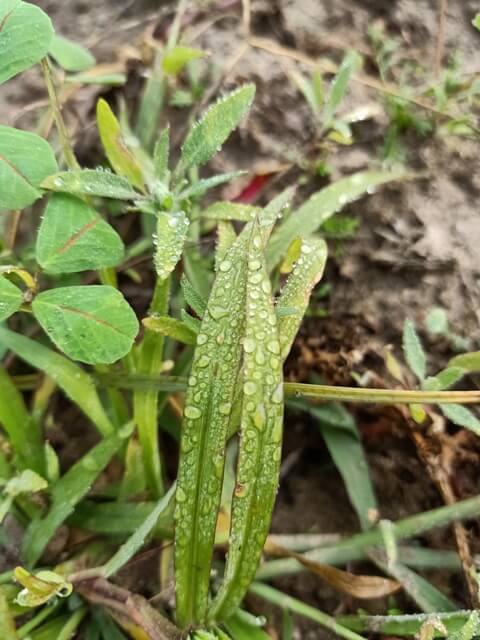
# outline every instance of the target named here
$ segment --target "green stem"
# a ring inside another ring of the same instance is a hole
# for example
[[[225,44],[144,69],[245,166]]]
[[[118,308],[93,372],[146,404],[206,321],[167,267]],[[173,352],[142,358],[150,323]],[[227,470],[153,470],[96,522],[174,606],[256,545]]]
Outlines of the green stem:
[[[273,588],[269,586],[258,583],[252,583],[249,588],[249,592],[266,600],[284,609],[287,609],[293,613],[300,615],[316,622],[333,632],[337,637],[349,640],[365,640],[365,638],[341,625],[332,617],[319,610]]]
[[[80,166],[75,156],[63,118],[59,101],[53,80],[51,68],[47,57],[42,59],[41,64],[47,89],[54,120],[59,134],[65,161],[70,170],[80,170]]]
[[[469,404],[480,403],[480,391],[432,391],[373,389],[367,388],[345,387],[288,382],[283,384],[285,396],[312,398],[322,402],[338,401],[345,402],[381,404]],[[187,388],[186,378],[178,377],[145,374],[125,376],[114,374],[96,376],[100,384],[106,386],[113,386],[126,389],[155,389],[159,391],[181,391]]]
[[[480,495],[454,504],[435,509],[392,523],[392,534],[396,540],[413,537],[431,529],[448,525],[454,521],[480,516]],[[370,531],[352,536],[337,543],[326,545],[305,554],[307,559],[322,563],[344,563],[364,557],[369,547],[383,546],[383,536],[381,528],[377,526]],[[270,580],[281,575],[297,573],[305,569],[294,557],[267,562],[259,568],[256,578],[260,580]]]
[[[154,498],[159,498],[165,493],[158,437],[158,388],[137,389],[134,394],[134,419],[136,423],[143,454],[143,458],[147,483]],[[164,337],[160,334],[146,329],[144,337],[139,349],[137,368],[137,372],[158,377],[163,359]],[[170,278],[162,281],[158,280],[156,286],[150,309],[150,311],[162,315],[167,315],[170,287]]]

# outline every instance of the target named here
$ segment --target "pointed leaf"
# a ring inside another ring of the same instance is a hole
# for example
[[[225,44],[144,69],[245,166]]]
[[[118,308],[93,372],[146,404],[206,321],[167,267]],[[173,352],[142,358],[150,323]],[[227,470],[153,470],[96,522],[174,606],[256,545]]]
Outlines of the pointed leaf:
[[[55,34],[50,44],[49,54],[57,63],[67,71],[74,72],[84,71],[92,67],[96,64],[95,56],[87,49],[75,42],[58,34]]]
[[[198,166],[204,164],[216,153],[250,108],[255,94],[255,85],[247,84],[226,96],[210,107],[200,121],[192,127],[183,145],[181,163],[184,170],[192,166]]]
[[[93,209],[76,197],[65,194],[56,194],[51,197],[44,214],[37,237],[36,256],[38,262],[48,273],[71,273],[117,265],[123,260],[124,250],[122,240],[115,230]]]
[[[97,104],[97,123],[101,141],[109,161],[116,173],[127,178],[131,184],[142,192],[144,188],[144,182],[141,169],[135,157],[128,147],[122,135],[120,124],[114,114],[107,102],[100,98]]]
[[[23,302],[23,296],[22,291],[5,277],[0,275],[0,322],[6,319],[18,310],[21,306]]]
[[[9,127],[0,126],[0,210],[19,209],[26,207],[41,197],[42,193],[39,189],[43,179],[59,170],[51,147],[44,139],[32,133]]]
[[[344,178],[312,195],[298,210],[292,212],[273,234],[267,253],[267,263],[270,269],[274,268],[284,256],[292,242],[298,237],[308,238],[331,216],[342,209],[345,205],[354,201],[366,194],[373,192],[375,188],[390,181],[402,178],[401,173],[366,171]]]
[[[248,281],[246,291],[246,324],[243,345],[243,396],[239,458],[233,499],[230,538],[224,582],[212,606],[210,614],[212,619],[228,618],[240,604],[256,572],[268,532],[278,486],[282,441],[283,415],[283,387],[282,364],[279,336],[270,283],[263,253],[265,240],[261,232],[261,226],[255,225],[248,249]]]
[[[50,507],[47,515],[43,518],[34,518],[28,528],[23,543],[23,549],[26,560],[29,566],[35,565],[49,541],[57,529],[74,510],[76,505],[90,489],[95,480],[123,444],[126,437],[130,435],[132,428],[120,431],[104,439],[87,453],[64,474],[52,488],[50,499]]]
[[[346,93],[348,83],[352,73],[358,69],[361,63],[361,58],[357,52],[353,51],[349,51],[345,56],[342,62],[338,72],[333,81],[331,87],[323,115],[323,125],[327,127],[331,126],[332,119],[339,107]]]
[[[113,427],[100,402],[93,380],[83,369],[66,358],[33,340],[0,326],[0,344],[13,351],[16,355],[29,364],[50,376],[64,391],[67,395],[85,414],[96,426],[103,436],[113,431]],[[5,384],[1,389],[6,389]]]
[[[195,344],[196,340],[196,332],[191,331],[189,327],[181,321],[167,316],[152,316],[145,318],[141,323],[148,329],[162,334],[185,344]]]
[[[469,372],[480,372],[480,351],[463,354],[456,356],[449,361],[448,366],[451,367],[459,367]]]
[[[410,319],[406,319],[404,324],[403,337],[403,349],[406,361],[409,367],[419,380],[424,380],[426,375],[426,356],[420,340],[415,328],[414,324]]]
[[[466,373],[466,370],[460,367],[448,367],[433,377],[427,377],[422,385],[422,389],[431,391],[438,390],[444,390],[449,388],[461,380]]]
[[[85,169],[83,170],[61,172],[48,177],[41,184],[42,188],[81,196],[85,195],[124,200],[131,200],[139,198],[139,194],[132,188],[127,180],[108,171]]]
[[[168,213],[162,211],[158,213],[155,242],[156,248],[154,259],[155,266],[158,277],[162,280],[168,277],[175,268],[181,256],[186,238],[189,225],[189,221],[186,215],[183,211],[179,211]]]
[[[183,199],[190,198],[202,195],[208,190],[230,181],[245,174],[245,171],[235,171],[228,173],[222,174],[199,180],[188,187],[180,194],[179,198]]]
[[[40,8],[35,5],[17,0],[2,0],[0,7],[0,84],[40,61],[48,52],[54,31],[50,19]]]
[[[311,293],[314,287],[322,277],[327,257],[327,246],[324,240],[317,238],[302,241],[300,257],[295,263],[293,270],[286,283],[278,300],[277,308],[293,308],[297,310],[297,315],[285,315],[280,319],[279,328],[282,358],[286,358],[299,328],[300,323],[307,308]]]
[[[183,273],[180,282],[182,291],[186,302],[201,319],[205,312],[207,304],[206,300],[203,298],[193,286],[186,276]]]
[[[139,328],[135,314],[120,292],[112,287],[100,285],[63,287],[42,292],[35,299],[32,305],[33,313],[51,340],[67,355],[73,359],[90,364],[111,363],[120,359],[130,351]]]
[[[162,62],[162,68],[165,73],[171,75],[176,75],[183,69],[186,64],[192,60],[205,57],[206,53],[200,50],[178,45],[164,55]]]
[[[452,422],[456,425],[470,430],[477,435],[480,435],[480,421],[470,410],[463,406],[454,404],[441,404],[440,407],[444,415]]]

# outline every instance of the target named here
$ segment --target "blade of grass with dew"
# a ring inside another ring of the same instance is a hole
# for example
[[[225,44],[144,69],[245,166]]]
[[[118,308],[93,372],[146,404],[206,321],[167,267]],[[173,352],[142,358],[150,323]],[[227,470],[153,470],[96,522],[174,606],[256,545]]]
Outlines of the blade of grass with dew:
[[[192,331],[185,323],[175,318],[167,316],[152,316],[145,318],[142,322],[143,326],[150,330],[178,341],[185,344],[193,345],[196,341],[197,333]]]
[[[312,238],[306,240],[302,240],[299,259],[295,263],[292,271],[277,301],[277,307],[296,308],[296,314],[282,317],[279,321],[279,330],[282,359],[286,359],[308,305],[312,290],[322,277],[327,259],[327,246],[324,240],[319,238]]]
[[[207,608],[210,567],[214,541],[217,512],[221,496],[226,435],[241,356],[240,341],[243,335],[245,314],[245,295],[247,280],[247,265],[246,254],[252,226],[247,226],[229,251],[219,270],[212,289],[197,341],[185,402],[176,503],[175,559],[177,599],[177,620],[182,627],[204,619]]]
[[[480,497],[476,496],[453,504],[428,511],[392,523],[392,534],[396,540],[414,537],[432,529],[449,525],[454,521],[477,517],[480,515]],[[344,539],[336,543],[326,545],[305,554],[306,559],[329,564],[341,564],[364,557],[370,547],[382,546],[384,541],[383,533],[380,527],[376,527],[367,531]],[[281,575],[289,575],[302,571],[301,567],[297,561],[292,559],[270,561],[262,565],[257,572],[257,579],[264,580],[269,580]]]
[[[222,220],[220,220],[217,225],[217,241],[215,255],[215,271],[217,271],[226,254],[235,241],[237,236],[235,229],[231,222]]]
[[[159,211],[157,215],[156,230],[154,237],[155,252],[154,257],[154,263],[157,275],[162,280],[166,279],[175,268],[181,257],[187,235],[190,222],[183,210],[172,212]]]
[[[349,629],[344,626],[334,618],[317,609],[275,589],[267,585],[257,583],[253,583],[249,588],[249,592],[278,606],[283,609],[287,609],[296,614],[303,616],[316,622],[320,625],[334,633],[335,637],[342,638],[346,640],[366,640],[364,637]]]
[[[44,372],[58,384],[66,394],[84,413],[92,422],[103,436],[111,434],[114,428],[103,407],[98,396],[93,379],[83,369],[66,358],[35,341],[0,326],[0,342],[28,364]]]
[[[182,292],[186,302],[200,318],[203,318],[206,309],[207,303],[205,299],[201,295],[194,287],[185,275],[183,273],[180,281]]]
[[[232,132],[236,128],[243,117],[248,111],[253,101],[255,93],[255,84],[246,84],[220,99],[207,110],[200,121],[192,127],[182,147],[182,154],[179,166],[183,172],[193,166],[199,166],[206,163],[218,150]]]
[[[134,533],[120,548],[115,554],[102,568],[102,574],[107,578],[113,575],[127,563],[144,544],[146,539],[157,525],[160,516],[168,507],[171,498],[174,494],[176,487],[174,483],[169,490],[159,501],[155,507],[138,529]]]
[[[45,473],[45,459],[41,431],[39,426],[29,413],[25,405],[23,397],[13,383],[11,378],[0,364],[0,423],[7,433],[11,444],[18,459],[20,470],[29,468],[41,475]]]
[[[245,335],[243,343],[243,396],[239,458],[232,508],[232,520],[227,561],[224,580],[210,611],[210,619],[227,619],[240,604],[256,571],[268,532],[277,489],[281,455],[283,416],[283,381],[277,320],[273,303],[271,285],[267,271],[263,251],[265,240],[262,236],[262,217],[259,225],[255,224],[253,234],[248,247],[248,281],[246,291],[246,312]]]
[[[164,484],[158,436],[158,389],[139,389],[134,392],[134,420],[137,426],[139,438],[143,454],[143,460],[148,486],[154,497],[159,498],[164,494]],[[136,369],[136,373],[158,375],[163,361],[164,337],[156,332],[146,329],[145,334],[139,348]],[[168,311],[168,304],[170,289],[170,277],[162,281],[158,278],[149,312],[166,315]]]
[[[93,196],[123,200],[135,200],[140,198],[140,194],[131,187],[127,179],[112,173],[108,171],[95,169],[83,169],[81,170],[73,170],[57,173],[46,178],[41,184],[42,188],[57,192],[63,192],[78,196]]]
[[[49,541],[57,529],[74,510],[76,505],[86,494],[90,489],[94,481],[107,465],[111,459],[124,443],[126,438],[131,434],[132,426],[128,424],[117,433],[104,438],[99,444],[94,447],[69,469],[52,487],[50,494],[50,507],[47,516],[33,520],[27,529],[23,543],[23,553],[29,567],[35,565]]]
[[[368,171],[357,173],[342,179],[313,194],[298,210],[292,212],[273,234],[267,252],[267,265],[271,271],[286,254],[290,245],[297,237],[308,238],[331,216],[342,209],[345,205],[354,201],[366,194],[371,193],[380,185],[405,177],[402,173]]]
[[[474,612],[470,610],[461,610],[455,612],[428,614],[417,614],[382,616],[371,616],[362,614],[338,616],[338,623],[354,631],[378,634],[392,636],[399,636],[414,637],[425,623],[439,621],[444,625],[449,635],[459,631],[467,623]],[[446,637],[443,633],[436,631],[433,637]]]
[[[201,212],[201,217],[216,220],[238,221],[245,222],[252,221],[262,208],[242,203],[228,202],[220,201],[212,204]]]

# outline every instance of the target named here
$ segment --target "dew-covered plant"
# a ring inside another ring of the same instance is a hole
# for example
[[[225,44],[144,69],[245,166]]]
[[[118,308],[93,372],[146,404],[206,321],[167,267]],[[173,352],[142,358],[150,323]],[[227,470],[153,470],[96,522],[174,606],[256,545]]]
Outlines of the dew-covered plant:
[[[49,140],[31,132],[0,125],[0,207],[3,217],[0,262],[0,341],[4,359],[0,369],[0,522],[12,519],[21,530],[21,566],[0,576],[0,628],[6,640],[28,637],[46,640],[69,638],[81,627],[86,638],[176,638],[191,632],[195,638],[266,637],[257,620],[240,608],[249,588],[275,601],[275,594],[252,584],[263,554],[278,487],[285,398],[402,403],[441,403],[442,409],[478,399],[474,392],[441,392],[479,361],[473,353],[432,379],[425,376],[420,345],[411,326],[405,333],[406,360],[421,380],[421,391],[336,388],[283,382],[282,370],[315,286],[323,275],[328,245],[317,231],[342,207],[400,175],[383,171],[366,171],[349,176],[317,192],[294,208],[295,187],[287,187],[263,207],[221,201],[202,206],[204,193],[239,176],[240,172],[201,177],[201,169],[220,149],[251,108],[256,87],[246,83],[215,101],[189,130],[180,149],[170,148],[169,126],[157,129],[158,111],[152,97],[164,74],[176,73],[202,53],[178,44],[178,28],[174,29],[145,89],[137,123],[153,118],[155,127],[130,129],[126,115],[118,119],[110,105],[101,97],[96,104],[96,124],[105,159],[101,168],[79,166],[59,102],[59,69],[86,74],[96,63],[90,52],[55,34],[49,18],[38,7],[18,0],[0,1],[0,82],[6,81],[35,64],[41,65],[49,98],[48,116],[57,125]],[[132,594],[109,580],[128,563],[142,558],[140,552],[148,541],[175,541],[171,564],[167,547],[160,587],[175,583],[176,603],[161,600],[160,611],[139,594]],[[47,436],[58,417],[50,403],[58,390],[81,428],[95,427],[98,441],[65,470]],[[129,279],[150,293],[149,310],[142,322],[122,292]],[[160,433],[167,432],[180,447],[177,478],[167,473]],[[81,548],[54,546],[64,530],[87,531]],[[120,236],[118,221],[133,217],[139,236]],[[362,502],[351,491],[364,530],[370,525]],[[147,275],[134,269],[138,256],[149,259]],[[228,544],[227,555],[217,565],[215,553],[221,544]],[[343,637],[361,637],[338,625]],[[20,215],[28,232],[17,234]],[[29,620],[21,616],[32,608],[37,610]],[[329,440],[332,451],[339,451],[338,441]],[[362,455],[357,440],[351,455]],[[336,107],[329,104],[331,128]],[[372,491],[367,508],[376,509]],[[204,249],[216,237],[215,251]],[[465,517],[478,507],[465,506]]]

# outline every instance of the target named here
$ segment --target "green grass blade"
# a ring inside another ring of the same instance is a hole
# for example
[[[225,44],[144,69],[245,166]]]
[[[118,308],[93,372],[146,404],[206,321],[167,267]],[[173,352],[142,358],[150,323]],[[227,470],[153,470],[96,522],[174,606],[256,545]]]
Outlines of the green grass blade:
[[[243,399],[239,459],[237,470],[237,482],[233,499],[229,549],[224,581],[211,609],[210,615],[212,619],[227,619],[239,605],[244,596],[257,568],[269,528],[277,489],[281,452],[283,417],[283,379],[278,330],[270,283],[263,254],[263,241],[260,229],[254,231],[249,247],[248,258],[249,273],[246,294],[247,315],[243,351]]]
[[[201,216],[204,218],[218,220],[225,220],[230,221],[235,220],[245,222],[252,221],[261,210],[259,207],[241,203],[219,201],[212,204],[201,212]]]
[[[133,534],[120,548],[115,554],[103,567],[103,573],[107,578],[114,574],[126,564],[144,544],[146,539],[155,528],[161,515],[168,508],[171,498],[174,494],[176,486],[172,485],[168,492],[161,498],[155,507],[140,526],[136,530]]]
[[[136,424],[143,455],[143,460],[148,487],[155,498],[161,497],[164,492],[164,485],[158,436],[158,389],[139,389],[134,392],[134,420]],[[164,336],[147,328],[139,350],[136,371],[140,374],[151,374],[158,375],[163,361]],[[158,280],[156,286],[151,306],[149,311],[163,315],[167,314],[170,288],[170,277],[162,281]]]
[[[300,257],[296,262],[277,302],[277,307],[295,308],[297,311],[295,315],[289,315],[279,319],[279,330],[282,358],[286,359],[305,312],[307,308],[311,293],[314,287],[322,277],[327,258],[327,246],[324,240],[319,238],[313,238],[302,241]]]
[[[374,190],[379,186],[388,182],[401,178],[403,174],[390,172],[374,171],[367,171],[355,174],[342,179],[313,194],[298,210],[292,212],[273,234],[267,253],[267,264],[269,269],[273,269],[287,253],[288,248],[297,237],[308,238],[330,217],[335,213],[339,211],[347,204]]]
[[[26,407],[22,396],[13,383],[11,378],[2,366],[0,366],[0,423],[7,433],[12,446],[18,459],[20,469],[30,468],[42,476],[45,472],[45,461],[41,431],[37,423],[33,420]]]
[[[26,337],[13,332],[0,326],[0,343],[12,351],[23,360],[32,366],[44,372],[54,380],[63,390],[66,394],[85,414],[93,423],[102,435],[107,435],[113,432],[113,426],[100,401],[92,378],[81,368],[63,356],[54,352],[37,342]]]
[[[47,515],[43,518],[33,520],[27,530],[23,543],[23,552],[28,566],[34,566],[57,529],[74,510],[76,505],[90,489],[93,483],[122,445],[131,432],[131,427],[106,438],[93,448],[76,463],[53,485],[50,495],[51,505]]]
[[[226,437],[241,355],[241,340],[244,329],[247,264],[246,255],[251,229],[248,225],[234,244],[221,264],[211,292],[198,337],[185,403],[176,503],[175,562],[176,567],[177,619],[181,626],[203,621],[206,612],[211,558],[213,549],[217,511],[221,497]]]

